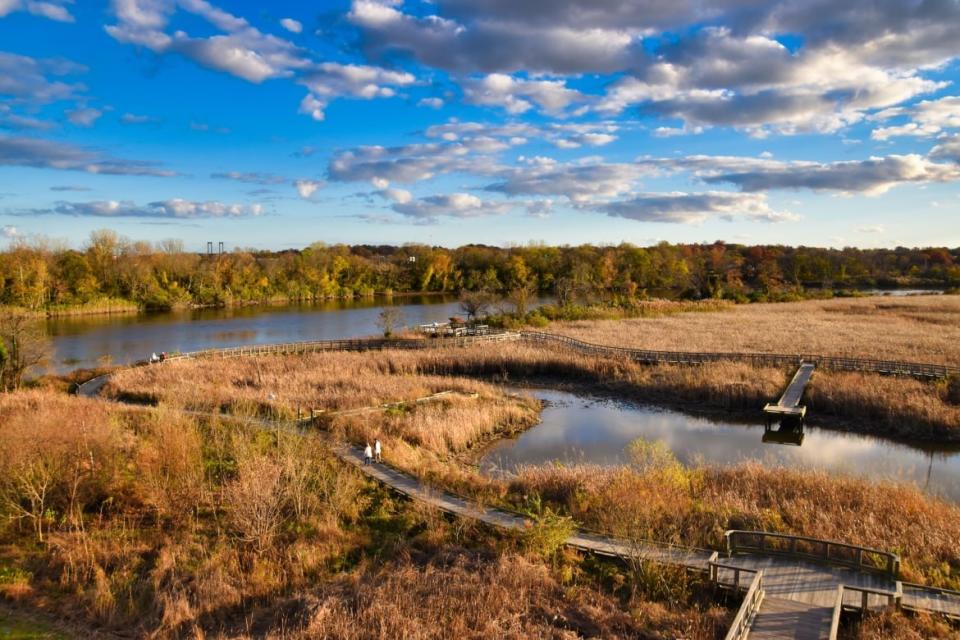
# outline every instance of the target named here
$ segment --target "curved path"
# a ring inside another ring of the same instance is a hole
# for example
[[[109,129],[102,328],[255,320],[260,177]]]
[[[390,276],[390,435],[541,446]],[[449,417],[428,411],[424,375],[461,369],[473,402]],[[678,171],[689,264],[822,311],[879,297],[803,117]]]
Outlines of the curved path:
[[[836,638],[836,621],[843,609],[876,609],[892,602],[907,609],[938,613],[960,619],[960,593],[901,583],[892,575],[809,560],[787,555],[758,552],[730,553],[720,562],[718,552],[645,541],[629,541],[578,531],[565,540],[566,546],[579,550],[633,561],[637,559],[668,564],[707,574],[716,586],[749,593],[727,638],[810,638]],[[432,488],[410,475],[383,464],[363,464],[361,450],[345,445],[337,445],[333,450],[340,459],[396,491],[458,517],[469,518],[497,528],[512,531],[522,531],[536,525],[532,519],[499,509],[485,507],[448,492]],[[404,348],[422,348],[431,342],[387,340],[350,340],[221,349],[176,356],[167,360],[203,357],[230,357],[323,351]],[[623,353],[633,356],[652,353],[593,345],[549,334],[504,333],[443,341],[443,345],[466,345],[478,342],[527,339],[539,343],[553,343],[595,353]],[[77,394],[96,398],[112,375],[107,373],[77,386]],[[268,420],[256,420],[272,429],[282,425]],[[907,373],[909,366],[888,373]]]

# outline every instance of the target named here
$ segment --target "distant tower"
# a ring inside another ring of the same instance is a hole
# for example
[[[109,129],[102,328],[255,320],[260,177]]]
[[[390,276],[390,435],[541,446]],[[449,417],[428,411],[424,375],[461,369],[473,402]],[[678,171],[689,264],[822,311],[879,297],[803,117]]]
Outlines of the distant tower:
[[[224,242],[220,240],[218,250],[220,255],[223,255],[224,253]]]
[[[213,255],[213,242],[208,240],[207,245],[207,253],[208,257]]]

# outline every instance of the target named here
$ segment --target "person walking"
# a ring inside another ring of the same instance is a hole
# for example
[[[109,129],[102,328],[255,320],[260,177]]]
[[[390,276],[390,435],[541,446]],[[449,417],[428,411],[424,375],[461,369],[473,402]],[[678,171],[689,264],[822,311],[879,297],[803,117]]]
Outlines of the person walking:
[[[368,465],[371,463],[373,454],[371,446],[368,441],[365,446],[364,453],[364,465]]]
[[[375,439],[374,450],[375,460],[378,464],[382,462],[382,456],[381,458],[382,449],[380,439]]]

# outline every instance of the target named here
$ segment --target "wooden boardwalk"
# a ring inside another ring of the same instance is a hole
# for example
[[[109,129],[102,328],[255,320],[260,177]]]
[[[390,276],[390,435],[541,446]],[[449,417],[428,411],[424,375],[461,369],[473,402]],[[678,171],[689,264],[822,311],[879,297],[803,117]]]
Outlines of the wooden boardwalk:
[[[677,566],[706,574],[718,586],[734,590],[749,590],[751,576],[762,575],[762,589],[755,600],[759,609],[750,613],[741,612],[745,619],[743,631],[727,638],[826,640],[835,638],[835,622],[842,611],[878,611],[890,606],[960,617],[960,593],[912,585],[905,587],[895,577],[899,564],[882,559],[864,563],[860,552],[857,562],[840,560],[841,564],[798,559],[795,554],[813,556],[793,545],[791,553],[767,552],[737,552],[737,546],[729,550],[730,555],[720,560],[718,552],[643,541],[634,543],[578,530],[565,541],[566,546],[585,552],[623,559],[638,559]],[[447,492],[431,488],[407,474],[383,464],[363,465],[361,450],[343,445],[334,449],[338,456],[364,473],[410,498],[427,503],[445,512],[506,530],[522,531],[534,524],[529,518],[495,508],[483,507]],[[787,536],[748,532],[753,535],[823,543],[827,557],[837,548],[855,549],[868,553],[883,553],[839,543]]]
[[[746,592],[746,597],[726,640],[751,638],[813,640],[835,638],[841,611],[876,610],[890,606],[945,615],[960,620],[960,592],[898,582],[899,559],[893,554],[834,542],[760,532],[727,532],[728,552],[721,562],[718,552],[646,541],[636,543],[578,530],[564,544],[581,551],[625,559],[640,559],[677,566],[706,574],[717,587]],[[702,354],[650,352],[598,346],[551,334],[511,334],[431,341],[354,340],[243,347],[183,354],[174,358],[233,357],[315,352],[336,350],[413,349],[434,346],[523,339],[539,344],[554,343],[598,354],[623,354],[640,361],[694,364],[725,359],[745,359],[761,362],[796,358],[771,354]],[[472,519],[502,530],[522,531],[534,525],[532,520],[522,515],[484,506],[428,486],[411,476],[383,464],[363,465],[361,451],[343,444],[334,448],[337,457],[394,490],[459,517]],[[798,404],[814,365],[852,367],[843,370],[864,370],[924,377],[948,375],[950,366],[823,359],[806,363],[807,357],[780,402]],[[77,394],[96,398],[112,374],[106,374],[78,385]],[[255,422],[271,429],[287,426],[264,419]]]
[[[806,407],[800,404],[805,390],[815,370],[815,364],[803,361],[787,387],[776,404],[767,404],[764,408],[764,413],[787,416],[795,416],[802,419],[806,413]]]

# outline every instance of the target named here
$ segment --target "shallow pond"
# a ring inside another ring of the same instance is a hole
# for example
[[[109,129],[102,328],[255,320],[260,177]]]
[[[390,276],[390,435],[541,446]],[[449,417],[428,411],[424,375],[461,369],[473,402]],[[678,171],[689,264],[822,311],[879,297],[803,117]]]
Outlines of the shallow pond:
[[[859,475],[871,479],[888,479],[915,484],[931,493],[960,501],[960,447],[951,449],[921,448],[888,440],[806,426],[801,446],[763,442],[764,424],[749,424],[692,416],[681,412],[600,397],[539,388],[511,390],[518,393],[531,393],[545,402],[541,423],[513,439],[498,443],[481,459],[481,469],[489,473],[512,472],[520,465],[549,463],[617,465],[630,462],[624,448],[637,438],[664,442],[682,463],[732,464],[752,459],[773,466],[779,465],[792,468],[813,468]]]

